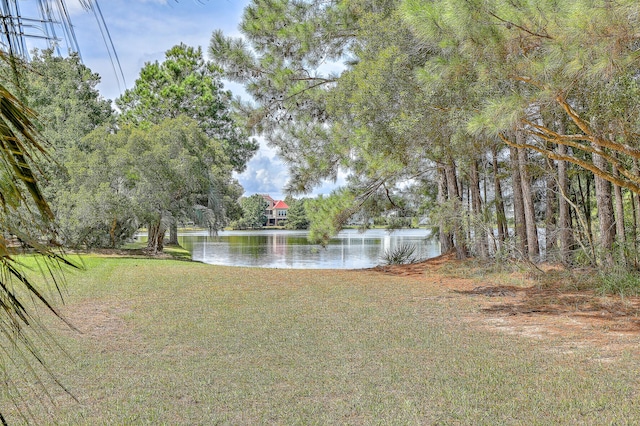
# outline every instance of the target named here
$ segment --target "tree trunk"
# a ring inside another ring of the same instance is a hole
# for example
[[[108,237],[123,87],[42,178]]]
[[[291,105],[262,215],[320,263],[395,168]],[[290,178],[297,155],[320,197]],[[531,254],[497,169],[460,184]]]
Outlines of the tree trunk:
[[[557,201],[557,181],[556,183],[557,172],[556,168],[550,159],[548,163],[548,169],[546,179],[546,198],[545,221],[545,247],[546,259],[548,260],[551,256],[556,257],[557,241],[557,223],[556,219]]]
[[[164,240],[166,229],[160,218],[154,222],[149,224],[148,229],[148,239],[147,250],[153,255],[157,254],[162,252],[164,247]]]
[[[510,156],[511,164],[514,212],[515,234],[516,247],[521,257],[525,258],[527,255],[527,239],[525,223],[525,211],[522,191],[520,169],[518,161],[517,147],[510,147]]]
[[[111,248],[116,248],[116,238],[115,234],[117,229],[118,222],[117,221],[117,217],[114,217],[109,231],[110,238]]]
[[[618,246],[618,250],[621,262],[626,265],[627,262],[625,249],[626,245],[624,218],[624,209],[622,192],[622,188],[618,185],[614,185],[614,198],[616,233]],[[614,176],[619,176],[619,171],[614,165],[613,170]]]
[[[632,195],[632,203],[634,207],[634,212],[633,219],[634,217],[633,238],[634,256],[636,269],[637,268],[638,250],[638,228],[640,225],[640,194],[634,192]],[[639,172],[638,163],[634,157],[632,168],[634,175],[638,176]]]
[[[576,175],[580,196],[579,205],[582,206],[583,212],[586,222],[586,229],[584,229],[586,236],[587,240],[591,243],[593,240],[593,231],[592,226],[591,205],[590,186],[589,175],[585,175],[585,184],[586,188],[583,188],[582,181],[580,172]],[[595,247],[590,247],[594,250],[595,250]]]
[[[445,167],[448,193],[448,199],[454,202],[453,234],[456,251],[456,257],[459,259],[466,259],[468,256],[468,251],[466,245],[466,241],[462,221],[462,199],[459,190],[457,180],[455,163],[452,159]]]
[[[536,221],[535,214],[535,209],[531,187],[531,181],[529,177],[527,166],[528,166],[528,158],[526,149],[518,148],[518,161],[520,169],[522,192],[525,214],[525,223],[527,238],[528,257],[530,261],[535,262],[539,261],[540,254]],[[522,131],[517,131],[516,138],[518,144],[523,144],[525,136]]]
[[[448,227],[444,219],[441,214],[439,229],[439,238],[441,253],[447,253],[454,248],[453,234],[448,231]],[[444,168],[438,167],[437,171],[438,173],[438,188],[437,199],[438,205],[442,206],[447,200],[447,180]]]
[[[487,259],[489,254],[488,253],[487,236],[482,209],[482,200],[480,190],[478,164],[478,160],[473,160],[471,164],[470,177],[470,189],[473,215],[474,219],[473,223],[474,235],[474,243],[476,254],[480,259]]]
[[[633,247],[632,246],[633,250],[631,254],[632,259],[634,268],[637,269],[638,265],[637,246],[637,227],[638,225],[636,217],[637,212],[637,208],[635,196],[632,192],[630,199],[632,212],[632,222],[631,235]]]
[[[173,245],[177,245],[179,244],[178,239],[178,227],[177,220],[172,220],[172,222],[169,228],[169,240],[168,244]]]
[[[566,265],[571,262],[570,255],[570,250],[572,245],[571,230],[571,217],[570,206],[568,201],[569,193],[569,184],[567,170],[567,162],[563,161],[558,161],[558,189],[560,194],[558,206],[558,222],[557,226],[559,233],[559,243],[560,259],[562,263]],[[566,145],[558,144],[558,153],[561,155],[566,155],[567,151]]]
[[[595,183],[596,200],[598,212],[600,240],[600,257],[605,266],[611,267],[614,262],[612,250],[615,237],[615,232],[614,215],[612,205],[611,186],[610,182],[594,175]],[[592,156],[593,165],[603,170],[607,170],[608,166],[607,162],[599,155],[595,153]],[[598,145],[592,144],[595,149],[599,150]]]
[[[499,175],[498,154],[497,149],[494,145],[492,149],[493,168],[494,178],[495,200],[496,217],[498,237],[498,250],[502,251],[502,246],[508,234],[508,229],[501,185],[501,181]]]
[[[461,177],[459,180],[460,184],[460,193],[462,194],[463,204],[466,199],[465,220],[466,218],[466,241],[471,242],[472,238],[471,234],[472,232],[471,215],[472,209],[471,202],[470,189],[470,185],[464,186],[464,182]]]

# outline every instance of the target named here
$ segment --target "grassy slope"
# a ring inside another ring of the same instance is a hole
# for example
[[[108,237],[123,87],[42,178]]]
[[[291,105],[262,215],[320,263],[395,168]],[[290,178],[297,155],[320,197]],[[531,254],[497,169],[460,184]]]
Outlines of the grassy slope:
[[[69,424],[423,424],[630,424],[640,422],[639,354],[630,354],[610,364],[594,362],[588,348],[564,355],[547,342],[483,331],[461,318],[477,315],[473,299],[453,298],[427,282],[367,272],[279,270],[220,267],[166,260],[102,258],[86,257],[87,272],[69,274],[67,303],[63,310],[83,334],[74,332],[45,317],[58,340],[74,356],[72,360],[53,354],[48,361],[81,403],[54,391],[55,407],[31,404],[35,418]]]

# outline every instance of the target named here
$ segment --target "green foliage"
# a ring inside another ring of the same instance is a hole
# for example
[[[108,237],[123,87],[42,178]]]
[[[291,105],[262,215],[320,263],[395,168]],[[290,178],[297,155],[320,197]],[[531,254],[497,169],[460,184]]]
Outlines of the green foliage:
[[[421,204],[410,198],[414,195],[408,188],[415,185],[417,178],[429,172],[434,156],[433,140],[442,126],[443,118],[436,122],[431,118],[433,109],[427,104],[415,71],[424,61],[425,52],[397,12],[398,2],[361,0],[345,2],[253,0],[245,12],[241,26],[244,39],[228,38],[218,30],[212,35],[209,53],[223,68],[228,77],[243,84],[256,103],[244,107],[248,123],[263,134],[289,166],[291,178],[286,189],[292,194],[309,192],[325,179],[336,179],[340,170],[346,170],[351,174],[347,190],[353,192],[352,205],[325,211],[339,216],[348,209],[348,217],[359,211],[366,218],[390,211],[400,212],[408,203]],[[326,218],[323,230],[340,229],[330,222],[340,223],[342,218]],[[345,62],[332,67],[323,66],[325,61]],[[326,239],[325,231],[321,231],[320,241]],[[316,225],[322,220],[314,213]],[[326,72],[328,67],[339,72]]]
[[[329,137],[325,93],[330,90],[336,79],[335,73],[322,70],[327,61],[337,60],[342,57],[346,44],[353,40],[349,20],[353,13],[342,12],[341,5],[319,1],[295,2],[284,0],[253,0],[246,9],[240,27],[243,39],[226,37],[219,30],[213,33],[209,49],[210,56],[223,67],[226,77],[243,84],[256,103],[243,105],[247,125],[258,132],[262,132],[269,143],[279,148],[279,156],[291,165],[290,193],[306,192],[323,179],[337,177],[340,156]]]
[[[354,208],[355,198],[353,193],[345,189],[333,191],[328,197],[320,196],[314,199],[307,200],[306,209],[310,224],[309,240],[314,243],[319,243],[323,245],[328,244],[330,238],[341,230],[348,220],[359,208]]]
[[[181,116],[163,120],[160,124],[139,127],[123,126],[116,131],[108,128],[99,128],[83,139],[82,144],[73,150],[67,165],[71,178],[69,183],[70,191],[65,194],[60,207],[64,219],[62,223],[68,244],[75,246],[118,246],[125,242],[142,223],[166,222],[166,217],[178,217],[189,212],[191,216],[198,216],[204,225],[218,229],[226,223],[226,203],[230,203],[229,197],[236,192],[230,166],[220,144],[209,139],[194,120]],[[209,199],[215,197],[215,204]]]
[[[25,75],[22,86],[28,105],[37,112],[41,133],[55,151],[59,166],[63,166],[65,149],[78,143],[81,138],[99,126],[112,122],[114,118],[110,101],[102,97],[96,88],[100,81],[100,76],[82,64],[77,54],[73,54],[65,58],[55,56],[52,50],[36,51],[32,53],[32,58],[28,65],[30,72]]]
[[[69,173],[66,167],[69,154],[84,136],[99,126],[114,121],[110,101],[102,98],[96,88],[101,78],[81,63],[77,53],[65,58],[55,57],[52,50],[37,51],[33,52],[31,63],[27,65],[29,72],[24,73],[19,90],[24,93],[25,101],[38,115],[38,128],[55,160],[44,162],[41,167],[47,178],[43,183],[43,192],[50,202],[57,218],[61,219],[59,208],[60,200],[68,190]]]
[[[407,228],[413,228],[413,218],[409,217],[388,217],[387,229],[391,230]]]
[[[221,69],[213,63],[203,59],[201,50],[181,44],[175,46],[167,51],[163,62],[147,63],[143,68],[133,88],[126,91],[116,102],[122,113],[119,119],[123,122],[136,124],[149,123],[159,124],[165,118],[175,118],[183,114],[193,118],[208,137],[221,143],[226,155],[236,171],[241,172],[258,147],[257,142],[246,135],[234,120],[231,104],[231,92],[223,90]]]
[[[74,247],[117,246],[128,239],[141,223],[150,221],[170,224],[186,217],[214,230],[226,225],[227,217],[239,217],[237,201],[242,190],[231,177],[231,166],[241,169],[256,147],[254,142],[242,145],[246,139],[231,116],[229,93],[222,90],[219,68],[203,60],[200,50],[181,45],[167,51],[167,60],[161,64],[149,64],[143,70],[137,85],[117,101],[122,109],[121,122],[135,124],[136,128],[123,124],[115,130],[110,102],[101,98],[95,87],[99,82],[99,77],[81,64],[76,54],[66,59],[54,57],[51,51],[35,52],[31,72],[26,75],[22,87],[29,103],[41,115],[43,133],[55,151],[56,162],[47,162],[42,169],[49,177],[43,191],[49,198],[60,225],[64,243]],[[234,164],[223,151],[238,148]],[[196,118],[195,125],[180,117],[183,113]]]
[[[57,203],[58,215],[65,245],[72,247],[116,247],[132,236],[139,223],[135,218],[134,203],[132,199],[133,178],[126,179],[132,167],[132,158],[127,149],[127,139],[131,133],[126,129],[118,133],[110,133],[104,128],[100,128],[83,139],[81,143],[68,149],[65,165],[69,176],[65,190],[57,193]]]
[[[629,168],[630,160],[639,156],[624,144],[636,145],[629,137],[630,132],[637,132],[640,112],[629,100],[637,90],[636,46],[638,39],[635,29],[638,23],[637,3],[629,0],[601,5],[589,1],[525,2],[446,0],[434,1],[406,0],[401,4],[404,15],[420,40],[433,48],[424,68],[422,80],[427,91],[448,90],[457,97],[457,102],[440,105],[461,112],[455,127],[479,137],[500,137],[511,144],[513,128],[519,128],[530,135],[523,146],[553,159],[560,159],[554,151],[554,145],[569,145],[573,151],[562,159],[574,163],[605,179],[636,192],[640,191],[637,180]],[[603,152],[609,165],[605,168],[596,166],[590,158],[595,146]],[[557,128],[560,116],[572,126],[572,130]],[[614,164],[622,177],[617,179],[609,169]]]
[[[151,215],[147,218],[156,225],[148,227],[155,236],[149,239],[150,248],[162,246],[161,240],[166,226],[170,228],[172,238],[176,238],[177,220],[191,216],[214,231],[227,224],[227,207],[234,204],[242,191],[229,179],[228,164],[237,172],[242,172],[258,147],[257,141],[248,138],[236,119],[231,104],[231,92],[223,90],[221,69],[216,65],[203,59],[201,49],[180,44],[167,51],[163,62],[147,63],[141,71],[140,76],[132,89],[126,91],[116,102],[122,112],[119,120],[145,129],[151,124],[160,125],[164,120],[177,118],[183,115],[191,118],[212,147],[199,146],[196,151],[168,152],[168,154],[196,157],[200,170],[192,173],[192,177],[179,184],[178,180],[154,187],[167,187],[163,207],[155,205],[147,210]],[[161,161],[149,160],[160,170],[177,170],[185,165],[168,163],[183,161],[180,157],[170,156],[166,164]],[[238,217],[240,212],[238,206],[232,206],[230,217]],[[196,195],[192,187],[198,187],[202,192]],[[171,173],[161,172],[168,180]],[[223,149],[221,153],[211,154],[219,148]],[[196,164],[187,159],[188,164]],[[179,187],[187,187],[184,192]],[[167,189],[174,186],[175,190]]]
[[[373,225],[376,226],[386,226],[388,223],[388,217],[378,216],[374,218],[373,219]]]
[[[240,202],[243,211],[243,215],[242,219],[238,220],[234,226],[234,227],[242,229],[259,229],[266,225],[267,218],[265,214],[265,210],[268,205],[267,201],[259,194],[255,194],[249,197],[242,198]]]
[[[289,208],[287,212],[287,220],[285,226],[286,229],[297,230],[308,229],[310,224],[308,217],[306,205],[308,199],[304,199],[296,200],[291,198],[286,200],[287,204]]]
[[[408,175],[419,175],[425,168],[425,155],[411,155],[430,149],[429,118],[420,84],[416,78],[415,71],[417,64],[423,62],[423,56],[407,26],[392,8],[378,12],[368,11],[360,17],[357,31],[359,43],[353,48],[353,55],[358,58],[339,78],[334,89],[327,96],[327,110],[336,122],[332,135],[335,144],[340,144],[345,151],[348,147],[351,160],[348,165],[360,177],[383,179],[388,186],[403,180]]]
[[[601,271],[598,275],[596,281],[596,290],[603,295],[618,295],[621,297],[640,296],[640,276],[637,271],[630,271],[626,268],[618,267],[611,270]]]
[[[102,98],[96,88],[101,78],[81,63],[77,54],[64,58],[56,57],[51,50],[33,51],[32,60],[26,67],[28,71],[23,74],[18,89],[25,95],[25,100],[38,115],[38,129],[56,161],[44,161],[40,167],[46,178],[42,186],[42,191],[49,201],[58,223],[62,242],[74,245],[73,240],[85,238],[79,236],[87,230],[86,224],[100,222],[100,232],[96,229],[86,236],[87,241],[92,241],[89,245],[111,246],[111,234],[128,233],[125,229],[135,226],[130,217],[121,217],[116,223],[109,220],[96,220],[104,215],[104,210],[91,207],[100,204],[121,211],[127,209],[121,198],[108,196],[103,191],[104,182],[98,179],[93,182],[94,189],[76,192],[75,181],[87,178],[85,174],[74,175],[79,165],[100,169],[105,167],[104,159],[87,157],[79,153],[83,145],[82,138],[97,127],[114,121],[110,102]],[[94,199],[102,199],[99,203]]]

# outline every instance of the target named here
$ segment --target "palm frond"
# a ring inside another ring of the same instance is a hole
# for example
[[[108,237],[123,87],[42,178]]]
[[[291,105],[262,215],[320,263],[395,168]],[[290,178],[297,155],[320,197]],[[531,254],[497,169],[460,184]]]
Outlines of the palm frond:
[[[24,184],[41,214],[51,220],[53,215],[37,183],[34,171],[33,152],[45,153],[43,146],[39,143],[36,129],[33,121],[34,113],[23,104],[0,83],[0,157],[6,168],[11,169],[6,171]],[[14,185],[14,190],[18,194],[22,193]]]
[[[45,375],[66,392],[66,389],[48,368],[43,353],[47,353],[55,344],[37,318],[37,306],[42,306],[69,325],[55,307],[42,284],[49,283],[61,298],[62,269],[66,266],[75,266],[52,244],[57,238],[53,213],[39,185],[43,178],[38,164],[49,160],[43,140],[37,129],[35,113],[30,109],[4,85],[0,82],[0,370],[3,392],[13,395],[15,399],[44,399],[52,400],[40,375]],[[26,396],[17,384],[28,377],[30,382],[39,384],[37,394]],[[13,67],[10,55],[0,54],[0,60],[8,60],[16,80],[20,81],[20,70]],[[3,411],[0,415],[0,424],[6,421]],[[21,371],[18,376],[11,376],[11,371]],[[20,254],[32,254],[37,256],[21,257]],[[29,416],[28,404],[23,415]]]

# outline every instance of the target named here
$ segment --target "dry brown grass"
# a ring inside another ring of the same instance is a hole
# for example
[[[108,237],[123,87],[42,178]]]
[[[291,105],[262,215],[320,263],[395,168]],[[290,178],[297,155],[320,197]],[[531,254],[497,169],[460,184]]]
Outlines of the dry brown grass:
[[[598,273],[593,270],[579,270],[569,271],[556,265],[542,265],[541,271],[522,268],[494,268],[489,265],[479,265],[474,261],[457,261],[451,253],[413,265],[400,265],[374,268],[381,273],[418,279],[433,283],[445,290],[475,300],[478,304],[478,313],[467,320],[471,322],[484,323],[484,327],[516,334],[543,336],[561,340],[568,344],[608,351],[607,357],[619,357],[627,351],[634,351],[640,342],[640,297],[621,297],[617,295],[601,295],[593,289],[593,276]]]

